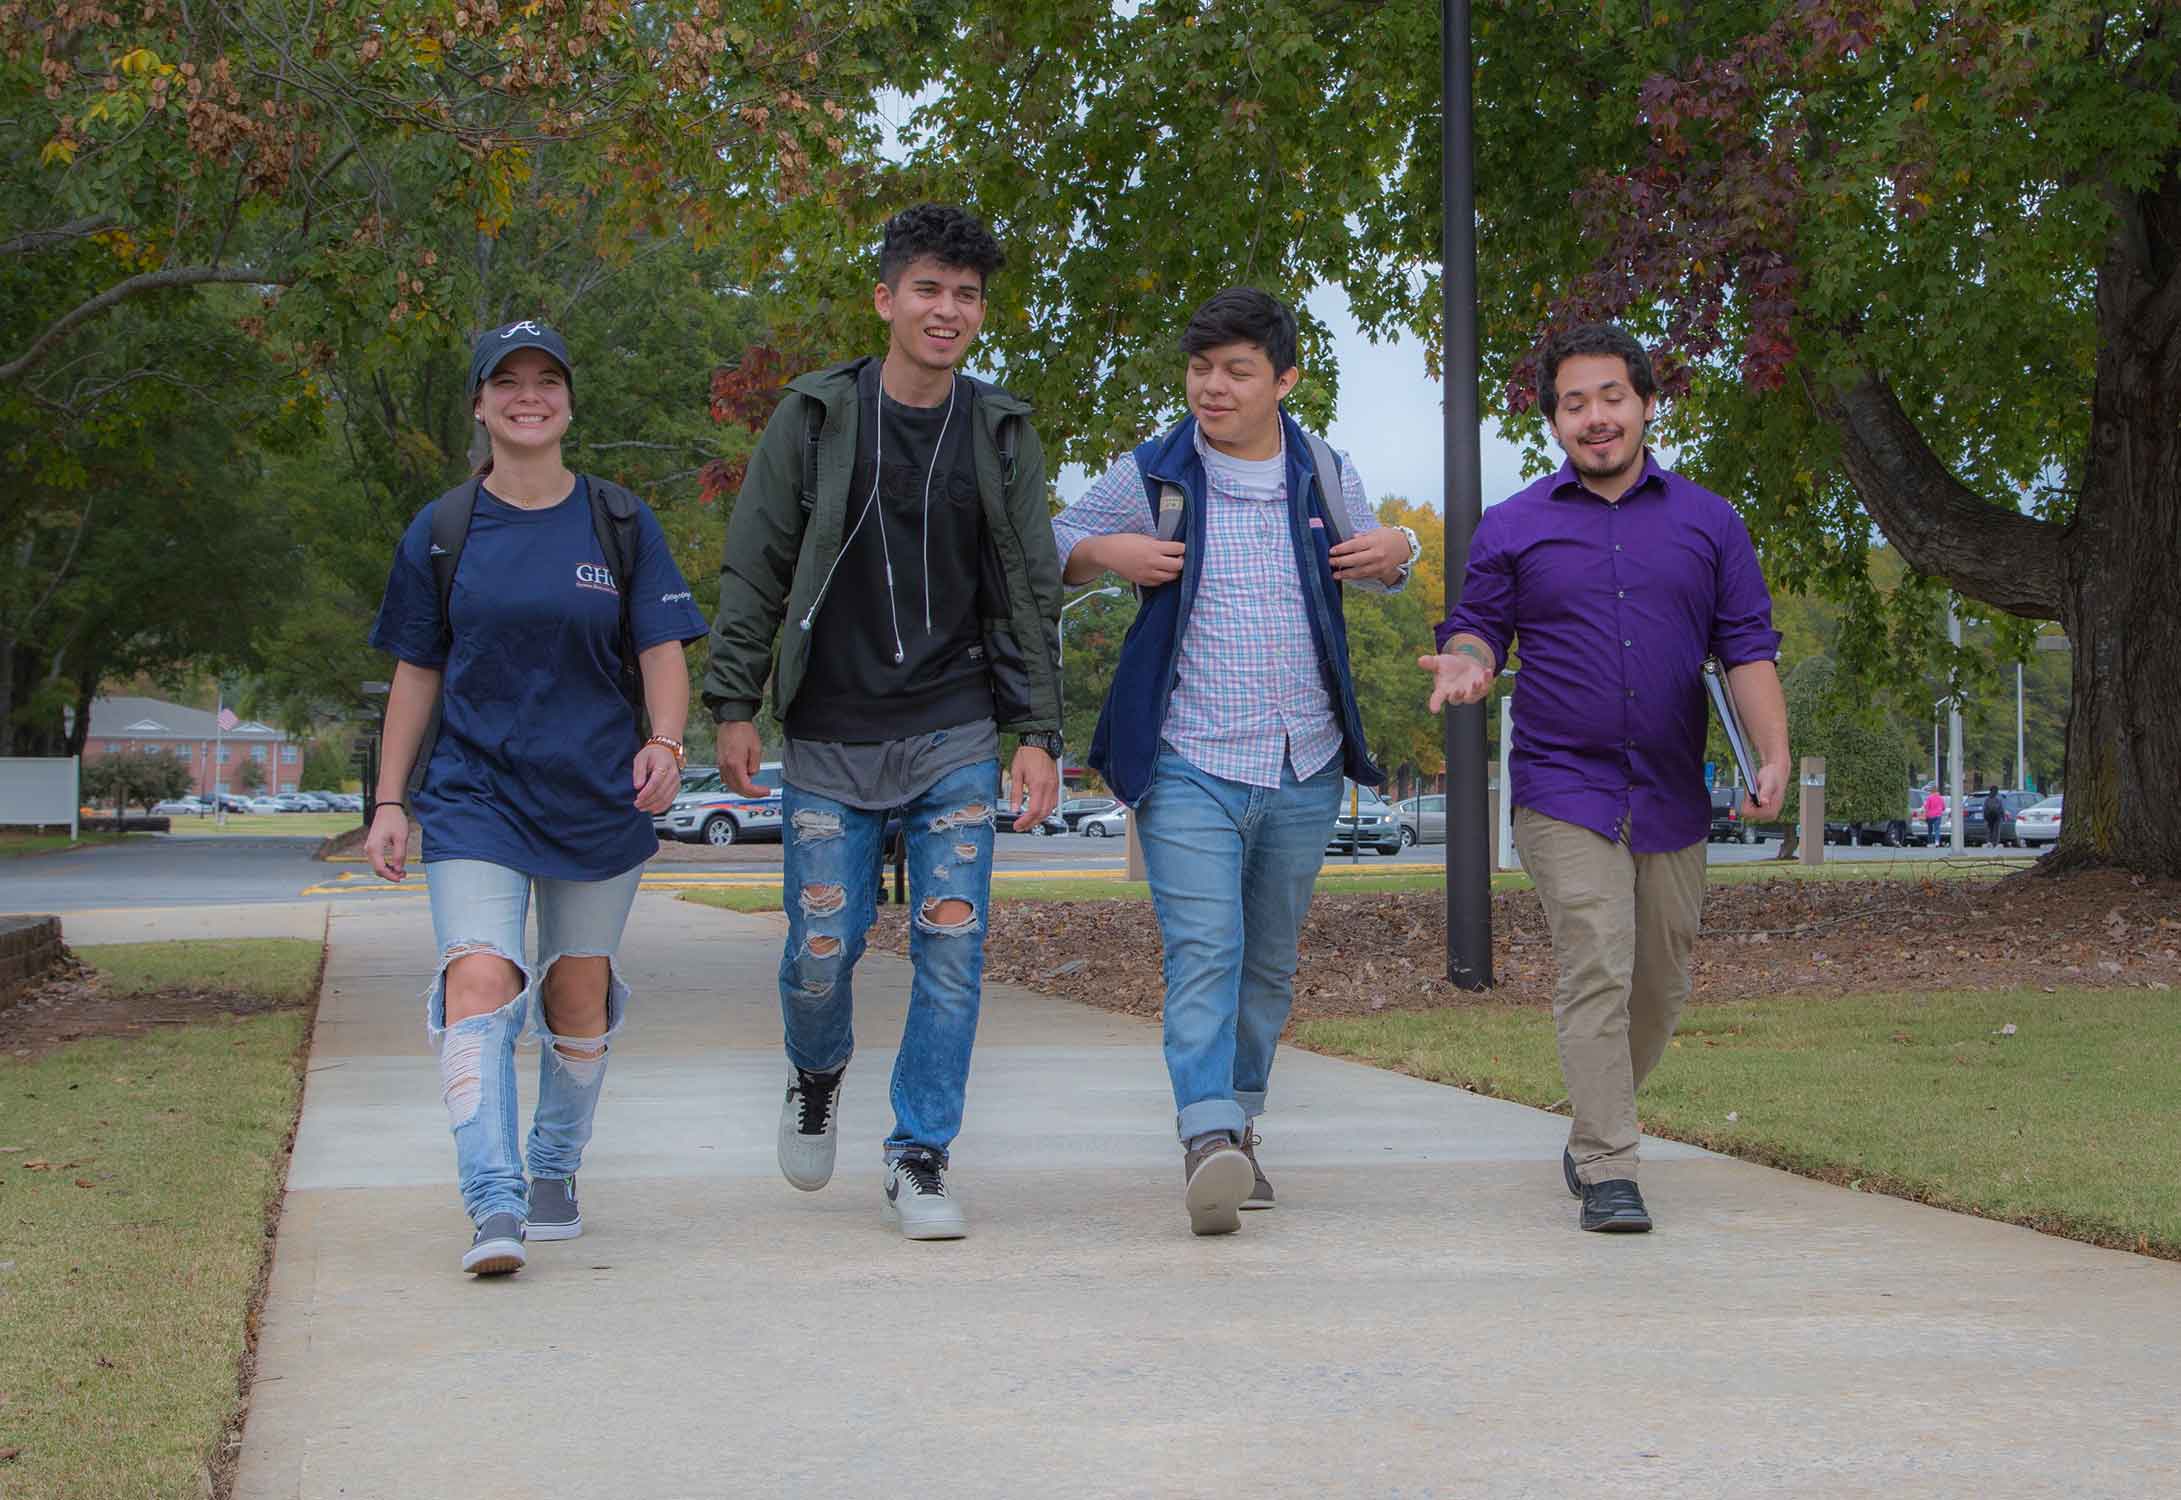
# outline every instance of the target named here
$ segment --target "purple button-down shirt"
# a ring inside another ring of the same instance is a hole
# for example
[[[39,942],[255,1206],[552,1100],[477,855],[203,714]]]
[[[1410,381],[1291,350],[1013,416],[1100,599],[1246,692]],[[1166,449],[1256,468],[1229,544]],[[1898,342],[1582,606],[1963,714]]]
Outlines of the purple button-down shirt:
[[[1619,840],[1623,827],[1638,854],[1677,850],[1707,838],[1711,811],[1701,769],[1709,713],[1700,671],[1708,654],[1730,667],[1776,658],[1780,635],[1772,626],[1770,598],[1744,524],[1727,501],[1657,464],[1647,452],[1643,474],[1616,504],[1586,488],[1570,464],[1484,512],[1472,542],[1461,601],[1437,631],[1439,645],[1464,632],[1488,642],[1502,666],[1512,645],[1521,651],[1513,704],[1512,803]]]

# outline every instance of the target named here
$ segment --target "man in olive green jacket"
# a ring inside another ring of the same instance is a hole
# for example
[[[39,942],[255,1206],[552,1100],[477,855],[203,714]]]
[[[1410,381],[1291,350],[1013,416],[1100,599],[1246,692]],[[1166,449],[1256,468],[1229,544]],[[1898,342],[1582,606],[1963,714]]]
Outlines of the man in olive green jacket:
[[[960,1121],[979,1004],[995,822],[1000,813],[999,734],[1014,734],[1012,825],[1020,832],[1040,825],[1058,801],[1060,572],[1049,522],[1042,452],[1024,402],[957,371],[984,318],[986,282],[1003,258],[988,229],[962,210],[923,204],[889,220],[872,302],[889,329],[887,352],[796,378],[753,453],[728,529],[704,697],[718,722],[721,777],[739,794],[763,797],[756,714],[768,673],[786,740],[781,775],[788,938],[779,977],[790,1077],[778,1127],[777,1158],[790,1184],[812,1192],[829,1182],[835,1160],[838,1089],[853,1047],[851,981],[876,901],[881,837],[890,815],[901,815],[913,880],[911,1003],[891,1086],[895,1125],[885,1144],[883,1219],[914,1239],[961,1238],[967,1223],[944,1175]]]

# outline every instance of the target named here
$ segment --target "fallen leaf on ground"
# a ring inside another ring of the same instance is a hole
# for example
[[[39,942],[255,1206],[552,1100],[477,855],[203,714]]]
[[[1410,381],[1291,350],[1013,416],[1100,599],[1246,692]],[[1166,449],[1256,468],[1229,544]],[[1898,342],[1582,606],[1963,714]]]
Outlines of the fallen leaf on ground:
[[[2006,1023],[1995,1034],[2002,1036],[2012,1036],[2017,1034],[2017,1026],[2013,1023]]]

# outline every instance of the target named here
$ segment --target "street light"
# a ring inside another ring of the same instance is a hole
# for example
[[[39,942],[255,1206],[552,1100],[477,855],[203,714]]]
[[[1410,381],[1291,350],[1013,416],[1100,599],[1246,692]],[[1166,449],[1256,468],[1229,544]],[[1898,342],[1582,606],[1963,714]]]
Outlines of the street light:
[[[1102,586],[1085,592],[1064,602],[1059,613],[1056,647],[1056,664],[1064,670],[1065,615],[1069,609],[1090,599],[1100,597],[1124,597],[1127,591],[1115,586]],[[1064,801],[1066,796],[1065,779],[1065,739],[1063,733],[1061,754],[1058,759],[1060,797]]]

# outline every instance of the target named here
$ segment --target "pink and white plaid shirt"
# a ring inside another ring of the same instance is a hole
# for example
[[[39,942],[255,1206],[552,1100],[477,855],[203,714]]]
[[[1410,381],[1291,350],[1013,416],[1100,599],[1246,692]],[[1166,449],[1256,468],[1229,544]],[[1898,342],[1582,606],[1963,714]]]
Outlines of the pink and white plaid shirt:
[[[1341,749],[1342,728],[1315,663],[1316,652],[1288,529],[1284,455],[1265,481],[1236,480],[1226,465],[1206,461],[1207,495],[1201,542],[1204,552],[1198,587],[1180,645],[1176,683],[1165,721],[1163,741],[1202,771],[1230,780],[1273,789],[1281,785],[1284,762],[1302,779],[1320,771]],[[1082,496],[1053,519],[1062,568],[1076,544],[1087,537],[1125,532],[1157,533],[1140,468],[1130,453],[1109,468]],[[1354,533],[1378,527],[1352,460],[1342,453],[1343,498]],[[1200,432],[1195,439],[1200,458],[1210,453]],[[1357,587],[1384,592],[1387,586],[1365,582]]]

